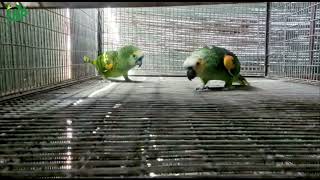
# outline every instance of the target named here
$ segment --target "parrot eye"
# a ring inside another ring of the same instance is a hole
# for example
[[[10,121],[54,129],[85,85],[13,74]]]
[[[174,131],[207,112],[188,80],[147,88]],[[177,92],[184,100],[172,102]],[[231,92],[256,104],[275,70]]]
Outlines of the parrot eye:
[[[137,57],[135,56],[137,55],[133,54],[133,58]]]
[[[198,66],[200,63],[201,62],[197,62],[196,65]]]

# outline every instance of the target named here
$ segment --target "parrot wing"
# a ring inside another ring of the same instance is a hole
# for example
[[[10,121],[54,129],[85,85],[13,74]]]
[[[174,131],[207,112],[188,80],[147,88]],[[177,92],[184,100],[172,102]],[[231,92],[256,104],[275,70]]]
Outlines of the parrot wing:
[[[115,57],[111,55],[113,54],[109,52],[105,52],[97,57],[97,59],[93,60],[88,57],[89,56],[84,56],[83,61],[84,59],[84,63],[89,63],[93,64],[99,73],[100,74],[106,73],[107,71],[111,71],[115,66],[114,59],[115,61]]]
[[[233,77],[237,70],[239,69],[240,65],[238,59],[234,53],[226,49],[222,48],[224,52],[223,60],[223,64],[225,68],[232,77]]]
[[[218,69],[222,68],[226,69],[229,74],[233,77],[237,72],[240,66],[237,58],[234,53],[224,48],[219,47],[215,46],[211,46],[210,52],[209,50],[208,53],[208,59],[210,59],[213,61],[210,61],[211,67],[217,68]],[[207,48],[206,46],[205,48]]]
[[[236,67],[235,58],[233,56],[229,55],[225,55],[223,60],[224,66],[227,70],[229,74],[233,77],[234,76],[232,72],[230,71],[233,71]]]

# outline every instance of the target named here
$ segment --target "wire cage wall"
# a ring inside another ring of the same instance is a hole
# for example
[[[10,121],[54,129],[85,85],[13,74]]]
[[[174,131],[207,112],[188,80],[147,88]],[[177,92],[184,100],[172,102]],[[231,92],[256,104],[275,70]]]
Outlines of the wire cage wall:
[[[29,9],[29,14],[23,21],[11,22],[6,19],[5,12],[0,12],[0,176],[48,178],[165,177],[320,177],[320,87],[256,77],[260,76],[295,79],[310,82],[319,82],[319,2],[280,2],[276,3],[244,3],[154,7],[115,7],[102,9],[96,3],[87,3],[90,8],[80,9],[54,8]],[[246,76],[256,76],[247,79],[253,86],[226,91],[213,86],[214,91],[198,92],[193,90],[201,81],[188,81],[186,77],[163,77],[185,75],[182,63],[191,52],[206,45],[217,45],[229,49],[238,55],[242,65],[241,73]],[[125,44],[134,44],[146,52],[142,68],[135,68],[131,75],[141,75],[150,77],[135,77],[134,82],[119,82],[99,81],[97,72],[92,65],[83,63],[84,54],[94,59],[103,51],[115,50]],[[35,91],[50,87],[50,91],[22,96],[18,93]],[[61,86],[72,82],[76,82],[71,86]],[[92,5],[99,9],[91,9]]]
[[[320,62],[319,55],[320,49],[319,45],[320,25],[320,2],[273,2],[271,5],[270,34],[270,47],[269,45],[270,52],[269,56],[270,76],[274,76],[305,80],[312,82],[313,81],[320,81]]]
[[[241,74],[246,75],[276,77],[303,80],[319,83],[319,2],[272,2],[269,10],[266,3],[247,3],[157,7],[86,9],[29,9],[29,15],[21,22],[11,22],[5,19],[5,11],[0,12],[0,26],[1,30],[0,45],[1,62],[0,67],[0,96],[6,96],[50,86],[73,80],[77,81],[84,78],[93,77],[97,75],[93,66],[83,63],[82,59],[84,55],[94,58],[102,51],[114,50],[126,44],[133,44],[144,50],[146,54],[142,68],[129,72],[129,75],[138,74],[148,75],[152,74],[177,75],[185,75],[182,65],[186,57],[193,51],[206,45],[217,45],[229,49],[238,55],[242,65]]]
[[[265,31],[266,3],[247,3],[245,4],[229,4],[209,5],[187,6],[136,8],[105,8],[103,12],[104,14],[104,33],[103,50],[114,50],[128,43],[136,45],[146,52],[145,60],[142,68],[134,70],[136,74],[165,74],[180,75],[185,74],[184,70],[182,66],[183,62],[190,53],[198,48],[208,45],[217,45],[231,50],[237,54],[241,61],[243,74],[248,75],[264,75],[265,43]]]
[[[0,15],[0,30],[1,34],[0,39],[0,96],[8,95],[54,85],[71,80],[77,80],[96,75],[94,68],[81,62],[84,55],[97,56],[97,9],[30,9],[28,14],[23,21],[15,22],[9,21],[5,18],[4,11]]]

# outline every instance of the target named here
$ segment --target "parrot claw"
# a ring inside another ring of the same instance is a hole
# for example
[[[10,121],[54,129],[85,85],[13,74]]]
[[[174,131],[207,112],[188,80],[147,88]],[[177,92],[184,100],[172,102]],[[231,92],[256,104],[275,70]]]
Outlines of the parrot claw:
[[[130,80],[127,74],[126,74],[124,75],[123,76],[126,82],[132,82],[131,78]]]
[[[227,91],[235,89],[235,87],[233,86],[229,86],[231,87],[225,87],[221,90],[226,91]]]
[[[209,90],[209,87],[207,86],[202,86],[204,87],[200,87],[196,88],[196,91],[205,91]]]

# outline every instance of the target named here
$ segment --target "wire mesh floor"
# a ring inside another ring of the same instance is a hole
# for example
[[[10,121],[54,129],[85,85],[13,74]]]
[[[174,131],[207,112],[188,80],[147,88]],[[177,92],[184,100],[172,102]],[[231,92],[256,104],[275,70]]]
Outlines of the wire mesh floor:
[[[319,86],[314,86],[260,78],[248,78],[254,88],[241,88],[231,91],[214,90],[205,92],[194,92],[195,88],[202,84],[198,80],[190,82],[187,78],[159,77],[131,77],[141,82],[132,83],[112,82],[92,80],[57,90],[3,102],[0,108],[0,176],[51,177],[148,177],[169,176],[258,177],[271,177],[320,176],[320,117]],[[210,86],[220,86],[219,82],[210,82]]]

